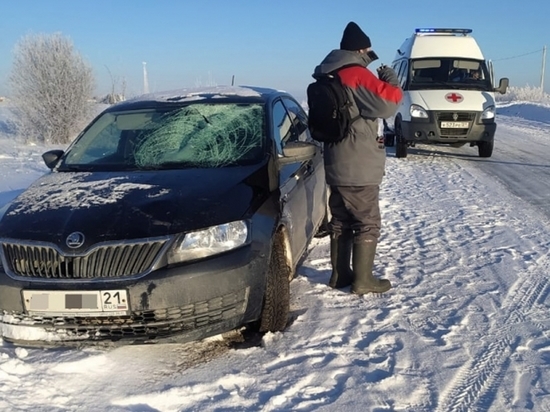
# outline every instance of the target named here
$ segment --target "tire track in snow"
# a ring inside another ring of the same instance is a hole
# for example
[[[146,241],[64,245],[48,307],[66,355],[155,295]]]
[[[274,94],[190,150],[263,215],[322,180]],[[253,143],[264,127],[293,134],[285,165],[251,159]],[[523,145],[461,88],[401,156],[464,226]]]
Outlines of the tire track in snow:
[[[540,259],[533,269],[520,274],[517,281],[509,291],[501,309],[502,315],[496,317],[487,334],[489,341],[483,345],[479,351],[461,371],[455,380],[454,384],[447,392],[439,404],[437,411],[446,412],[455,412],[483,410],[487,410],[491,403],[490,395],[494,394],[508,366],[510,357],[514,352],[519,342],[519,338],[514,334],[513,325],[524,321],[526,314],[535,303],[548,294],[549,280],[544,274],[549,272],[549,256],[547,255]]]

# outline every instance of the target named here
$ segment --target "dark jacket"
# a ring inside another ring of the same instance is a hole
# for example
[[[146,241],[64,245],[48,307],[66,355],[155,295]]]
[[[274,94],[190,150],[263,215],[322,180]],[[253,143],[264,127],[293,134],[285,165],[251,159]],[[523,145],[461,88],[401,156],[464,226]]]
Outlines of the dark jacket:
[[[379,185],[383,179],[385,164],[385,146],[377,141],[378,118],[387,118],[395,115],[399,103],[402,97],[402,92],[397,83],[397,78],[394,71],[388,68],[386,73],[388,78],[381,80],[365,67],[371,62],[367,55],[345,50],[332,50],[315,70],[313,74],[329,73],[344,67],[338,73],[351,98],[353,104],[350,110],[352,118],[360,114],[360,118],[353,123],[349,136],[339,143],[331,145],[325,145],[324,158],[327,184],[334,186],[356,186]]]

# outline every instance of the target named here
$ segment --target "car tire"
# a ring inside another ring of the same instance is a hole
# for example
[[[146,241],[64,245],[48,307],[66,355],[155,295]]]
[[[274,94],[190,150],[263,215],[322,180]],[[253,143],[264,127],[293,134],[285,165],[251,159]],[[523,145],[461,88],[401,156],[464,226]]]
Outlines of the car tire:
[[[406,158],[407,156],[407,143],[404,137],[403,136],[401,126],[399,122],[396,122],[395,127],[396,152],[395,150],[395,152],[396,158]]]
[[[387,147],[394,147],[395,143],[395,135],[393,134],[386,134],[384,138],[384,145]]]
[[[494,140],[490,140],[492,141],[484,141],[478,142],[478,149],[479,157],[486,158],[488,158],[492,156],[493,149],[494,145]]]
[[[275,332],[284,330],[287,324],[290,310],[290,282],[289,280],[292,275],[292,271],[287,262],[282,233],[278,231],[274,237],[267,276],[265,292],[262,309],[259,322],[259,332]]]

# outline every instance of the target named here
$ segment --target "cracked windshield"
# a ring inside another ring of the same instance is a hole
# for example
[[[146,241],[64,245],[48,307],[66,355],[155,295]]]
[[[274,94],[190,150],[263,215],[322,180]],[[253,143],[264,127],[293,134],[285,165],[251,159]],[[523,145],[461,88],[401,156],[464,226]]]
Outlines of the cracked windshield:
[[[193,104],[175,109],[157,108],[106,113],[95,121],[69,150],[59,170],[117,170],[140,169],[202,168],[216,168],[254,163],[262,158],[264,135],[264,115],[263,106],[259,104]]]

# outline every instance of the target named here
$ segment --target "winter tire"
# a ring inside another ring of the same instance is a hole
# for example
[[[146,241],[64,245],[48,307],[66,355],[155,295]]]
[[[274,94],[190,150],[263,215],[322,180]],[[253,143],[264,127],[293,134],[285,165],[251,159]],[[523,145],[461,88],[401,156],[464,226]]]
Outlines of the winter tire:
[[[401,126],[399,122],[396,122],[395,126],[396,154],[396,158],[406,158],[407,156],[407,143],[402,134]]]
[[[478,149],[479,157],[486,158],[488,158],[492,156],[493,149],[494,145],[494,140],[490,140],[492,141],[484,141],[478,142]]]
[[[277,232],[274,237],[267,277],[264,299],[260,318],[259,327],[259,332],[275,332],[284,330],[287,324],[290,308],[290,284],[289,280],[292,275],[292,269],[288,266],[285,254],[283,235],[281,232]]]

